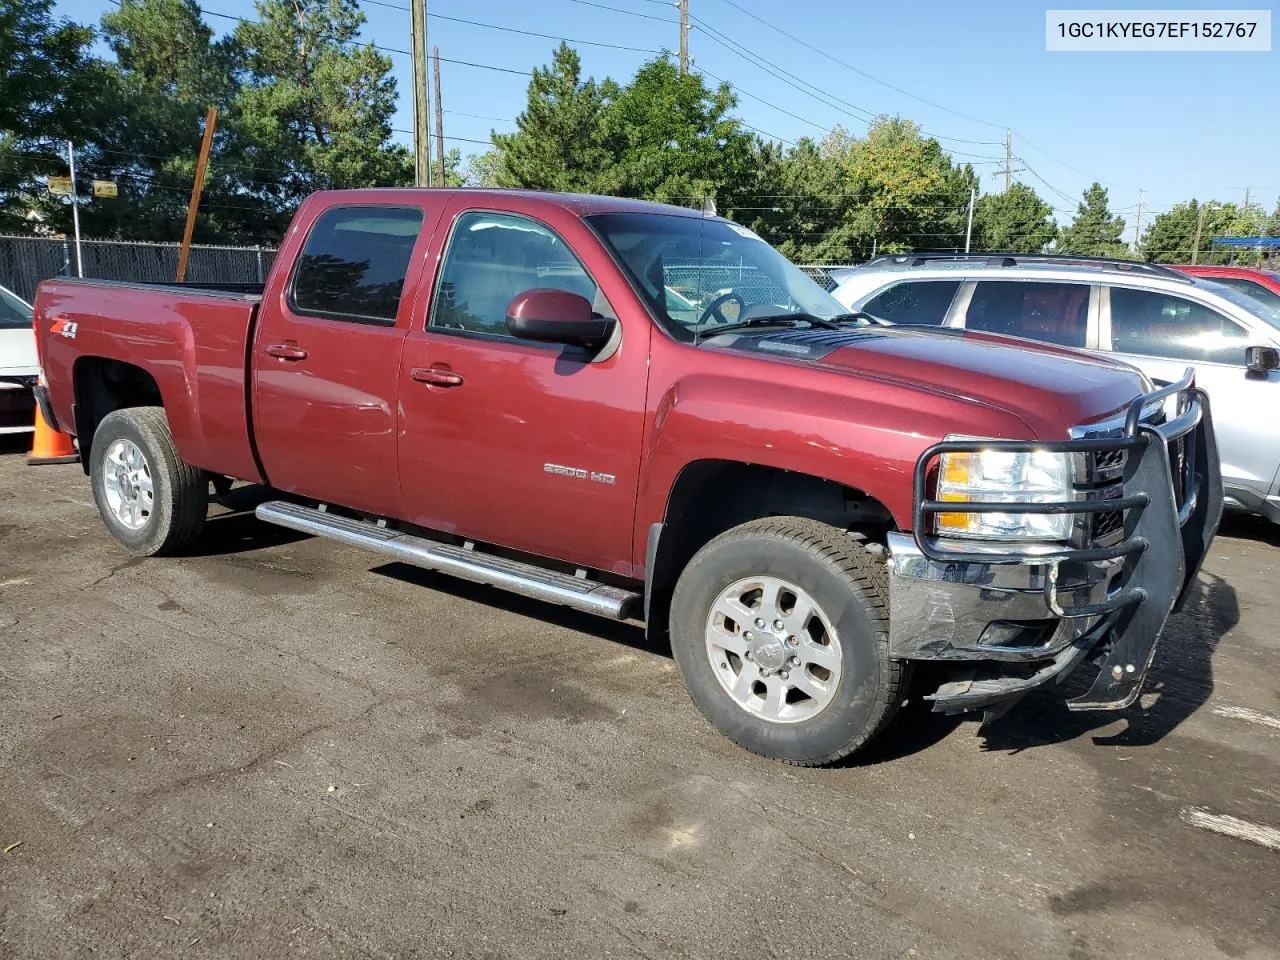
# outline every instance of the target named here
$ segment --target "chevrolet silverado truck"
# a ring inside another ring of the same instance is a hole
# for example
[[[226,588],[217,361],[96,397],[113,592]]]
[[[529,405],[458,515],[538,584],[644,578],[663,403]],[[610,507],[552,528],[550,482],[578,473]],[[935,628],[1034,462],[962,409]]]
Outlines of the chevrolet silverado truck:
[[[181,551],[200,533],[210,499],[238,479],[288,494],[257,506],[260,519],[446,574],[611,618],[643,620],[650,634],[667,638],[693,701],[716,728],[747,749],[797,764],[822,765],[850,755],[883,730],[906,699],[914,665],[919,696],[941,711],[1000,713],[1028,692],[1088,669],[1071,709],[1122,709],[1138,696],[1166,619],[1185,599],[1219,522],[1223,492],[1208,401],[1191,376],[1159,386],[1124,364],[1008,337],[958,330],[895,327],[847,310],[748,229],[698,211],[628,200],[509,191],[394,189],[322,192],[302,203],[262,287],[165,285],[61,279],[40,284],[34,314],[43,376],[36,398],[50,422],[75,435],[104,524],[125,549],[140,556]]]

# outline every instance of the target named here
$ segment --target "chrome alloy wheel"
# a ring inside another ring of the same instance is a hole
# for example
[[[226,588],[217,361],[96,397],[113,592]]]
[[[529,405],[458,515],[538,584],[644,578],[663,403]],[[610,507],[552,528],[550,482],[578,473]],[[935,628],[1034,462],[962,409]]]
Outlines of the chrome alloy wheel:
[[[122,438],[113,442],[108,448],[103,459],[103,485],[107,506],[116,520],[131,530],[139,530],[149,521],[154,508],[154,495],[153,482],[149,466],[140,448],[130,440]]]
[[[830,620],[812,597],[795,585],[773,576],[742,578],[720,592],[711,607],[706,626],[706,650],[714,672],[722,687],[739,706],[762,719],[778,723],[796,723],[815,717],[831,702],[841,678],[842,652]]]

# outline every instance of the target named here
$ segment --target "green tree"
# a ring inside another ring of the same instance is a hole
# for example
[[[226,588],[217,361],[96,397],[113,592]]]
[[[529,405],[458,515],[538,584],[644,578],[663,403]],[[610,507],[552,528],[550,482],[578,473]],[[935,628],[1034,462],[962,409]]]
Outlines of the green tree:
[[[75,134],[84,97],[94,89],[94,72],[87,50],[93,35],[92,30],[52,16],[53,0],[6,0],[0,7],[0,231],[28,230],[27,214],[44,208],[52,214],[58,206],[48,200],[43,181],[48,175],[66,175],[64,139]]]
[[[1057,237],[1058,229],[1053,217],[1053,208],[1030,187],[1017,181],[1006,192],[981,196],[975,204],[973,231],[973,249],[1019,253],[1042,253]]]
[[[1201,203],[1193,199],[1176,205],[1170,210],[1155,217],[1142,236],[1139,253],[1149,261],[1168,263],[1192,263],[1198,229],[1200,234],[1195,260],[1201,264],[1252,263],[1258,259],[1256,252],[1237,248],[1213,248],[1214,238],[1233,236],[1253,236],[1263,234],[1268,224],[1264,208],[1257,204],[1241,205],[1211,201]]]
[[[407,150],[391,141],[391,123],[397,92],[389,60],[370,44],[359,44],[358,33],[366,18],[353,0],[256,0],[257,22],[241,21],[233,36],[242,52],[243,76],[232,105],[235,119],[224,170],[277,213],[276,231],[304,196],[318,189],[402,185],[412,182],[412,164]]]
[[[600,127],[606,147],[615,155],[612,169],[603,173],[602,181],[616,194],[694,206],[705,200],[733,196],[750,169],[755,140],[730,113],[737,101],[727,83],[710,90],[699,73],[680,74],[674,61],[664,56],[643,64],[631,81],[604,104]]]
[[[238,54],[233,40],[216,40],[194,0],[123,0],[118,9],[103,15],[101,34],[115,58],[102,66],[104,82],[97,96],[94,119],[82,130],[81,163],[85,176],[117,181],[118,197],[85,204],[81,218],[84,232],[95,237],[116,236],[152,240],[174,240],[180,233],[185,216],[205,115],[210,106],[221,110],[211,174],[204,190],[196,240],[237,239],[247,230],[251,233],[261,214],[241,192],[241,184],[218,175],[228,128],[235,122],[226,110],[235,87],[234,66]]]
[[[496,186],[572,192],[610,192],[617,182],[614,170],[617,155],[605,141],[602,122],[605,108],[619,93],[616,83],[607,79],[598,85],[592,78],[581,79],[581,61],[575,50],[563,43],[556,49],[550,66],[535,68],[528,88],[527,106],[516,119],[516,132],[492,135],[497,158],[484,161],[483,175]]]
[[[1108,191],[1099,183],[1095,182],[1085,190],[1073,221],[1060,233],[1056,250],[1061,253],[1088,256],[1129,257],[1129,250],[1122,240],[1124,218],[1112,215],[1109,209]]]
[[[900,118],[880,118],[870,126],[866,138],[855,145],[850,174],[856,196],[851,218],[863,245],[854,255],[867,255],[866,238],[874,239],[877,252],[898,252],[916,249],[957,248],[963,245],[970,189],[978,186],[978,178],[970,165],[954,166],[936,139],[923,136],[917,124]]]

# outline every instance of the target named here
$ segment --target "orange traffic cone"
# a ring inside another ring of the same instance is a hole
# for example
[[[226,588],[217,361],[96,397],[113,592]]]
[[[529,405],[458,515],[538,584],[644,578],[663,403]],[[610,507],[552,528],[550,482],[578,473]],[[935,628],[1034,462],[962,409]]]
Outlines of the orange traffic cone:
[[[79,462],[80,458],[75,448],[72,436],[53,429],[44,418],[38,405],[35,411],[35,428],[33,446],[27,458],[27,464],[63,464]]]

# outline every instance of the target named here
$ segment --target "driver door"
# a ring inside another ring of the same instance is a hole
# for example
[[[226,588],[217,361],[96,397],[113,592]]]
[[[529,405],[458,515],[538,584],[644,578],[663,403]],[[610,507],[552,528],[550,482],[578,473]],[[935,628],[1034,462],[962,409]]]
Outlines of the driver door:
[[[406,519],[424,526],[592,568],[631,574],[633,516],[640,461],[651,323],[633,298],[627,300],[621,282],[581,222],[567,216],[558,229],[532,216],[470,208],[462,195],[451,212],[452,226],[432,295],[422,301],[404,345],[399,379],[400,421],[399,472]],[[516,339],[506,329],[506,307],[514,296],[531,288],[571,290],[592,300],[598,313],[619,318],[621,340],[593,356],[580,348]],[[595,251],[601,279],[614,285],[606,291],[585,264]],[[586,251],[581,256],[565,238],[567,233]]]

